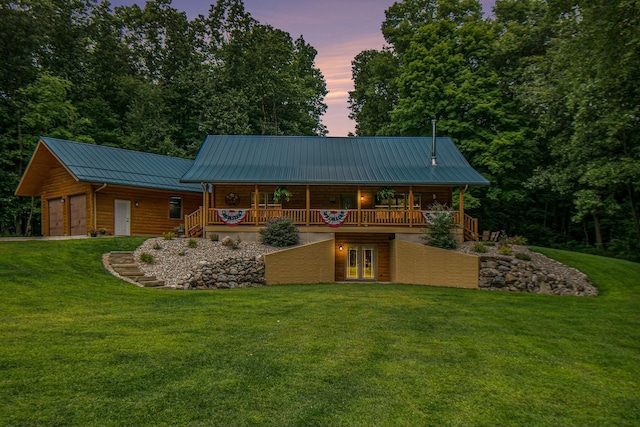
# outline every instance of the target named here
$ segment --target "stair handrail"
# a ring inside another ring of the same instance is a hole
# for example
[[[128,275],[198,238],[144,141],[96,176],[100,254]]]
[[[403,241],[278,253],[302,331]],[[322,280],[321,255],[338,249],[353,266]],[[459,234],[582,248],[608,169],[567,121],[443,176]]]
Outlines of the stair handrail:
[[[203,208],[199,206],[198,210],[197,210],[190,214],[185,215],[185,231],[188,236],[190,236],[200,230],[202,226],[202,214]],[[191,231],[195,231],[193,234]]]

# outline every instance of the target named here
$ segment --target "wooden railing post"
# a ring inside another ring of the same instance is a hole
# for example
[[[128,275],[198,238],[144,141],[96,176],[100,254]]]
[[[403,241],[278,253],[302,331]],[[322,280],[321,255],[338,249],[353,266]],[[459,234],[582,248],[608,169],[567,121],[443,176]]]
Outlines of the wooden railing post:
[[[409,227],[412,228],[413,226],[413,221],[414,205],[413,186],[409,186],[409,200],[410,204],[409,213]]]
[[[310,226],[310,202],[311,204],[310,197],[310,189],[309,185],[306,185],[306,215],[305,213],[306,219],[306,226]]]
[[[361,208],[361,199],[362,195],[360,186],[358,186],[357,189],[357,225],[360,226],[362,225]]]
[[[259,195],[259,191],[258,186],[259,185],[255,184],[254,191],[254,205],[255,225],[259,225],[259,199],[260,201]],[[268,200],[266,202],[268,205]]]

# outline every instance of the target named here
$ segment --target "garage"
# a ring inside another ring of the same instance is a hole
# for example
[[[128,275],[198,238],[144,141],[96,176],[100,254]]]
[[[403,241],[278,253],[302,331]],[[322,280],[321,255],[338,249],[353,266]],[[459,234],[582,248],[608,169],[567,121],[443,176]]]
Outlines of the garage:
[[[49,236],[63,236],[63,204],[61,198],[54,199],[48,200],[49,224]]]
[[[70,236],[87,235],[86,208],[86,195],[71,196],[69,199],[70,211]]]

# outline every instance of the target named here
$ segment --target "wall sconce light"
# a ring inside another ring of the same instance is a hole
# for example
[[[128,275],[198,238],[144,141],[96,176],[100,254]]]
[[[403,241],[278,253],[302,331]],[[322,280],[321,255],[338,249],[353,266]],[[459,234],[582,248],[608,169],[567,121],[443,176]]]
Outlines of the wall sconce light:
[[[363,201],[364,200],[364,196],[362,195],[361,194],[360,200]]]
[[[60,200],[61,203],[64,203],[65,202],[65,198],[63,196]]]
[[[343,246],[341,245],[339,245],[339,251],[342,251],[343,250]]]
[[[139,203],[137,200],[135,203],[134,201],[134,206],[137,207],[139,207]]]
[[[436,199],[436,195],[434,193],[433,195],[433,199],[435,200]]]

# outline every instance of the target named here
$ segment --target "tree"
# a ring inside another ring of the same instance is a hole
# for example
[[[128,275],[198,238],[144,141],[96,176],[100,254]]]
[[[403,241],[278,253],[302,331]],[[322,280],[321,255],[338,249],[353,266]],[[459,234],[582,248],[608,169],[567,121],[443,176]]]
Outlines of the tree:
[[[307,135],[325,134],[326,130],[321,121],[321,115],[326,109],[323,99],[327,92],[323,76],[314,64],[317,51],[300,38],[294,42],[288,33],[250,19],[239,2],[220,0],[211,10],[208,19],[200,18],[200,26],[206,33],[219,31],[218,37],[210,37],[210,45],[202,44],[200,49],[208,59],[203,67],[206,71],[199,78],[201,88],[198,98],[202,107],[201,129],[211,133],[299,134]]]
[[[354,84],[354,90],[349,92],[349,107],[351,111],[349,117],[356,121],[356,135],[363,136],[381,135],[385,133],[385,129],[391,121],[391,113],[397,104],[398,92],[396,81],[399,71],[399,64],[398,59],[394,52],[388,48],[381,51],[373,50],[366,50],[358,54],[352,62],[352,76]]]
[[[640,150],[638,113],[640,102],[640,92],[637,87],[640,41],[637,36],[638,20],[638,5],[622,0],[603,5],[597,2],[585,0],[576,4],[564,14],[558,24],[559,29],[545,58],[529,67],[531,78],[523,92],[529,101],[529,106],[539,117],[541,128],[548,140],[553,162],[540,170],[534,184],[547,181],[551,190],[572,200],[574,208],[572,219],[578,223],[590,217],[593,230],[593,239],[598,247],[604,247],[603,219],[608,225],[609,235],[625,239],[629,228],[633,230],[635,245],[640,242],[640,226],[637,206],[640,176],[639,160]]]

